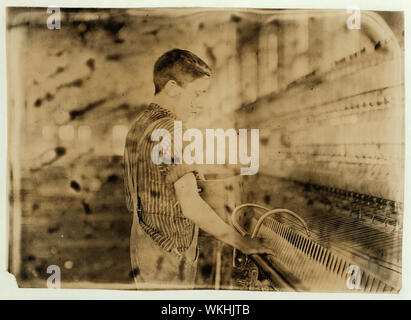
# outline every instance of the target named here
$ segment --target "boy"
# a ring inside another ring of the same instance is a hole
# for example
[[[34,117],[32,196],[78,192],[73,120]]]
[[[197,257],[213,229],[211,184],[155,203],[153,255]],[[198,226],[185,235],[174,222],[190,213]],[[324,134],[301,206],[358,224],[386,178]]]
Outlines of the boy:
[[[188,165],[179,159],[172,159],[170,164],[155,164],[151,157],[152,149],[158,142],[152,141],[152,132],[157,129],[166,129],[172,138],[169,150],[173,156],[174,138],[177,144],[181,140],[180,132],[174,132],[174,120],[187,121],[192,120],[202,108],[201,102],[209,86],[211,74],[211,68],[197,56],[187,50],[175,49],[164,53],[155,63],[153,77],[155,88],[155,103],[151,103],[147,109],[140,114],[127,135],[124,158],[125,164],[125,195],[128,209],[134,213],[130,244],[131,260],[135,281],[139,289],[193,289],[198,257],[197,239],[199,227],[224,242],[240,250],[245,254],[270,253],[270,249],[263,246],[259,240],[244,238],[222,220],[198,194],[196,179],[200,178],[199,168],[195,165]]]

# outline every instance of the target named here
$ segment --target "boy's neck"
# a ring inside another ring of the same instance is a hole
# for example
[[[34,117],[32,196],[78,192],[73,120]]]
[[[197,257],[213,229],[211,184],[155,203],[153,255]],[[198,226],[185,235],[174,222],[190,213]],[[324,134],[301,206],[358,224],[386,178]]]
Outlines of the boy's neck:
[[[160,94],[154,96],[153,102],[165,109],[166,109],[170,111],[175,114],[177,114],[176,111],[175,105],[169,98],[165,96],[160,93]]]
[[[187,120],[184,113],[178,112],[181,111],[177,108],[179,108],[178,101],[176,101],[169,97],[168,95],[159,93],[159,94],[154,96],[153,102],[155,103],[164,109],[165,109],[173,113],[179,119],[183,121]]]

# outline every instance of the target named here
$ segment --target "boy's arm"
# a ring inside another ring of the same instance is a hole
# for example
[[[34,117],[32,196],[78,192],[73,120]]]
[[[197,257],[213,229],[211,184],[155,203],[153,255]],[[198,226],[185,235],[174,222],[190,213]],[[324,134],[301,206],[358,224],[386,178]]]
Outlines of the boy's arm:
[[[208,233],[214,236],[218,239],[241,251],[245,254],[272,254],[272,250],[264,245],[262,239],[253,239],[243,237],[230,226],[226,224],[206,202],[202,199],[198,193],[196,180],[193,173],[189,172],[176,181],[174,185],[177,199],[182,209],[183,214],[192,221],[199,227]]]

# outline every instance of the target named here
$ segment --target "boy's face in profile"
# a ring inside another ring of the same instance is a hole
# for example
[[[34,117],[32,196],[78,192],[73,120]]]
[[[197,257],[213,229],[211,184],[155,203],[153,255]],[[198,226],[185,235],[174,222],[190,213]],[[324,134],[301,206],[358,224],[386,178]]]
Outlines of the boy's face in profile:
[[[183,87],[179,87],[179,91],[178,104],[179,113],[184,120],[191,120],[195,119],[198,114],[205,108],[205,97],[210,85],[210,77],[202,77],[188,83]]]

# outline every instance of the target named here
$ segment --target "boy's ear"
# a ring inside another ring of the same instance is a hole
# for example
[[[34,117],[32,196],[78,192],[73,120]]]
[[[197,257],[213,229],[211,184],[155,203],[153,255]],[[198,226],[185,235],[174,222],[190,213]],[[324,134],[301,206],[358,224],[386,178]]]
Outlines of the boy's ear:
[[[174,97],[175,97],[181,94],[181,87],[173,80],[169,80],[166,84],[164,88],[165,91],[169,96]]]

